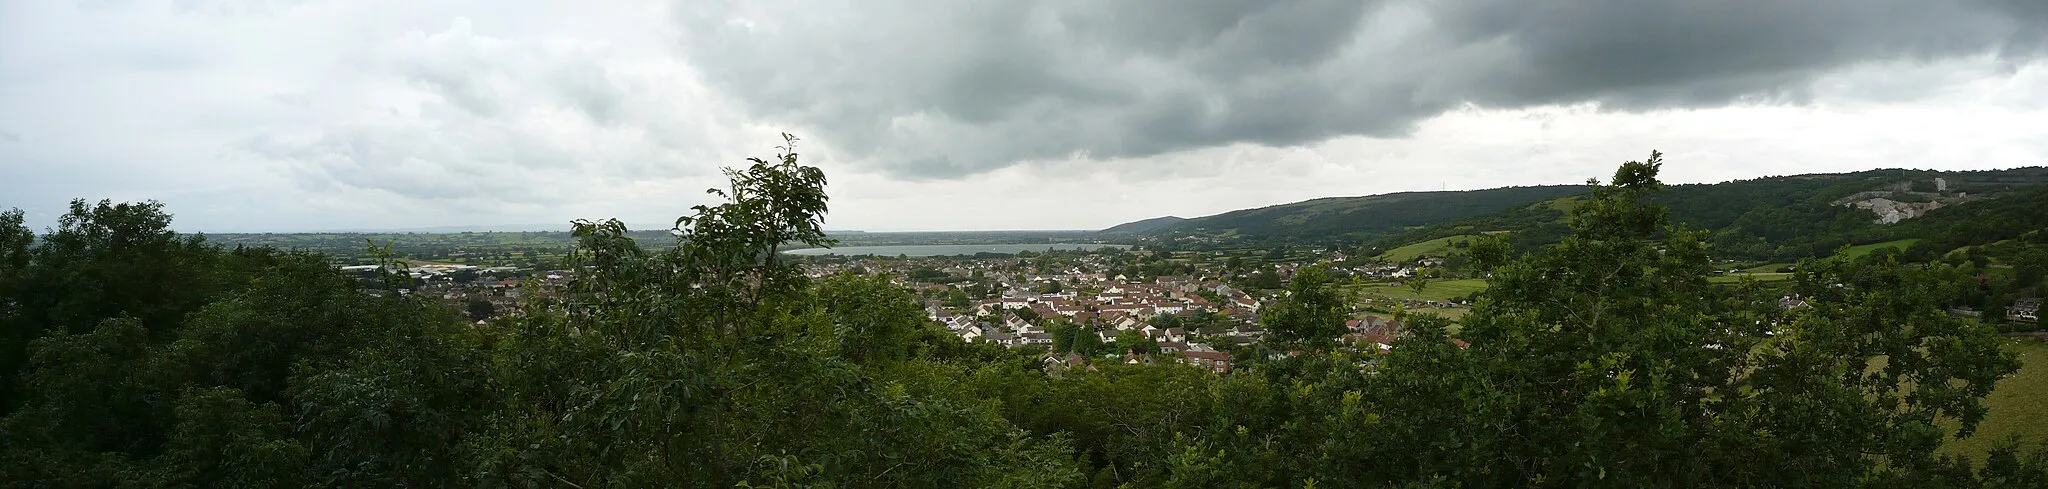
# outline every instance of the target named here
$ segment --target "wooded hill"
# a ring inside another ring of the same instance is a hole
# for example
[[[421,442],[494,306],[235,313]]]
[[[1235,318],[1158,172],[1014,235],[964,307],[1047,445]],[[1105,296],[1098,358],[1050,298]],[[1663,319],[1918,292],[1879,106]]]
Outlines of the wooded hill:
[[[1533,202],[1582,193],[1586,190],[1584,186],[1535,186],[1466,191],[1408,192],[1358,197],[1331,197],[1252,209],[1238,210],[1210,216],[1181,220],[1164,225],[1134,226],[1141,223],[1158,222],[1157,218],[1106,228],[1102,233],[1185,234],[1234,237],[1254,241],[1281,240],[1302,240],[1372,236],[1407,228],[1447,222],[1504,211]]]
[[[1910,238],[1932,238],[1953,228],[1999,228],[2018,224],[1993,220],[1964,225],[1953,221],[2024,213],[2024,206],[2002,203],[2003,197],[2028,197],[2048,188],[2048,167],[2032,167],[2004,170],[1955,172],[1888,169],[1850,173],[1780,176],[1706,184],[1673,185],[1653,200],[1668,207],[1672,221],[1691,229],[1710,231],[1716,257],[1785,261],[1825,254],[1841,246]],[[1525,249],[1555,242],[1567,232],[1566,213],[1584,197],[1586,186],[1543,186],[1448,192],[1420,192],[1319,199],[1189,219],[1145,233],[1139,240],[1201,235],[1252,244],[1316,243],[1391,249],[1414,243],[1458,235],[1508,232]],[[1888,224],[1878,222],[1881,214],[1853,204],[1883,198],[1883,205],[1925,214]],[[1980,211],[1971,209],[2004,209],[2008,211]]]

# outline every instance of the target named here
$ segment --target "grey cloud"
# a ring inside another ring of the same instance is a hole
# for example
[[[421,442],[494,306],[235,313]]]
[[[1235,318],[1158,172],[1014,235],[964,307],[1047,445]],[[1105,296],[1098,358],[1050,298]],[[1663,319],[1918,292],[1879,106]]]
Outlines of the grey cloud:
[[[685,51],[709,82],[763,116],[791,119],[813,136],[903,178],[951,178],[1025,161],[1084,155],[1093,158],[1138,157],[1236,143],[1295,145],[1346,135],[1394,136],[1410,130],[1416,121],[1468,103],[1503,108],[1596,101],[1612,111],[1711,106],[1739,101],[1800,102],[1816,78],[1860,63],[1940,59],[1989,53],[2024,62],[2043,54],[2048,2],[2021,0],[1944,1],[1872,0],[1649,2],[1615,0],[1499,1],[1192,1],[1102,2],[1074,0],[1041,2],[865,2],[843,5],[686,2],[677,7]]]
[[[468,19],[457,19],[449,30],[433,34],[415,33],[405,41],[395,71],[413,84],[474,115],[484,117],[500,117],[538,105],[555,104],[573,108],[595,122],[606,124],[616,123],[627,98],[623,88],[613,82],[600,54],[590,46],[569,42],[548,43],[495,38],[474,33]]]
[[[285,170],[303,188],[320,192],[340,188],[380,190],[404,197],[435,202],[483,201],[558,204],[559,196],[519,180],[487,177],[508,172],[575,172],[572,155],[498,127],[432,131],[425,127],[390,127],[354,126],[331,129],[316,137],[299,140],[259,136],[237,143],[238,149],[289,165]]]
[[[308,93],[298,92],[296,93],[274,93],[264,98],[265,99],[279,104],[300,109],[305,109],[310,107],[312,103],[312,95]]]
[[[4,131],[0,131],[0,141],[11,142],[9,143],[19,142],[23,139],[19,135],[11,132]]]
[[[473,32],[470,21],[458,19],[445,32],[408,34],[375,58],[386,71],[374,81],[394,84],[421,96],[413,103],[389,108],[389,115],[337,123],[308,132],[267,132],[238,141],[233,148],[275,163],[301,187],[313,191],[365,189],[434,202],[562,203],[567,194],[542,192],[533,182],[617,182],[694,176],[710,170],[677,166],[679,150],[703,145],[694,135],[704,131],[677,119],[675,98],[665,94],[661,73],[636,78],[615,73],[619,58],[599,45],[566,39],[502,38]],[[269,98],[282,104],[305,106],[309,97],[303,94],[277,94]]]

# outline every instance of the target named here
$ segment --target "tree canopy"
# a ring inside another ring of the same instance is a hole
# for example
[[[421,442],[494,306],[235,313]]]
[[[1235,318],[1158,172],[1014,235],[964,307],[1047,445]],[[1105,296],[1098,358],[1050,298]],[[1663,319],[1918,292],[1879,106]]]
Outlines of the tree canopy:
[[[1495,238],[1473,243],[1470,254],[1494,279],[1456,329],[1436,315],[1402,314],[1405,330],[1389,352],[1344,347],[1351,306],[1321,267],[1300,267],[1261,317],[1271,336],[1226,375],[1180,362],[1145,335],[1127,331],[1104,343],[1095,325],[1054,324],[1061,353],[1136,353],[1157,363],[1092,362],[1085,368],[1048,369],[1044,356],[958,339],[927,321],[914,296],[887,277],[852,272],[813,278],[777,255],[786,242],[827,247],[823,171],[800,163],[789,137],[779,155],[727,171],[731,184],[674,224],[672,248],[643,249],[617,220],[577,221],[570,281],[486,323],[416,295],[402,272],[361,280],[336,273],[319,255],[258,248],[225,249],[172,233],[161,205],[74,202],[58,228],[39,236],[23,227],[19,211],[0,213],[0,351],[6,361],[0,400],[0,487],[2042,487],[2048,480],[2048,450],[2011,443],[1979,460],[1937,454],[1942,441],[1973,433],[1995,381],[2018,368],[1987,327],[1940,311],[1968,288],[1967,264],[1912,263],[1897,251],[1800,263],[1792,300],[1751,285],[1712,285],[1706,233],[1673,226],[1659,201],[1661,156],[1625,164],[1568,213],[1568,233],[1553,245],[1522,253]]]

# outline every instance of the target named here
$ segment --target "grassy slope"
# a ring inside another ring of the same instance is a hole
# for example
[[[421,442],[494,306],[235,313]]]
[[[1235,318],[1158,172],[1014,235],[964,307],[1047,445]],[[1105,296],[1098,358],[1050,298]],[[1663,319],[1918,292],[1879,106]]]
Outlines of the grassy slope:
[[[1359,291],[1365,295],[1404,299],[1447,300],[1468,295],[1486,288],[1487,284],[1484,279],[1457,279],[1453,280],[1432,280],[1420,295],[1404,285],[1367,285]]]
[[[1459,235],[1413,243],[1389,250],[1378,257],[1390,262],[1399,263],[1414,259],[1421,256],[1442,256],[1448,253],[1454,242],[1476,240],[1482,237],[1475,235]]]
[[[1905,239],[1883,242],[1852,246],[1841,252],[1845,257],[1854,258],[1860,257],[1868,254],[1878,249],[1886,247],[1895,247],[1903,251],[1921,240],[1918,238]]]
[[[2007,347],[2019,354],[2023,365],[2019,372],[1999,382],[1993,392],[1986,400],[1989,414],[1973,437],[1963,440],[1951,440],[1942,447],[1945,453],[1966,454],[1977,460],[1992,447],[2009,436],[2016,435],[2031,443],[2048,442],[2048,343],[2040,340],[2014,338]]]

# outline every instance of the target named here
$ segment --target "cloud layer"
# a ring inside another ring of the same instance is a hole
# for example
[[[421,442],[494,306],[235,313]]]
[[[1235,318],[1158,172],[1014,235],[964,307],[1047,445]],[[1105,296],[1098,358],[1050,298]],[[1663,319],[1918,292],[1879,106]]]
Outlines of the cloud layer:
[[[1589,102],[1624,110],[1715,106],[1743,100],[1807,101],[1815,78],[1862,63],[1933,60],[1990,53],[2020,63],[2041,55],[2048,12],[2037,1],[1929,2],[1910,0],[1647,2],[1592,0],[1513,2],[1472,0],[1367,2],[1326,0],[1075,2],[689,2],[679,13],[685,49],[714,85],[761,113],[782,114],[901,178],[944,178],[981,172],[1027,160],[1138,157],[1237,143],[1288,146],[1348,135],[1400,136],[1418,121],[1468,102],[1498,109]]]
[[[565,222],[571,218],[617,216],[644,226],[663,226],[721,181],[716,168],[772,152],[781,130],[802,135],[806,161],[824,166],[833,180],[831,227],[873,229],[1095,228],[1162,214],[1190,216],[1332,195],[1578,182],[1655,148],[1666,150],[1676,182],[1888,167],[1964,169],[2048,164],[2048,3],[2031,0],[1734,0],[1714,2],[1399,0],[919,2],[629,0],[580,4],[519,0],[416,3],[396,0],[101,0],[86,2],[0,2],[0,208],[20,206],[44,226],[70,197],[163,200],[189,230],[291,230]]]

